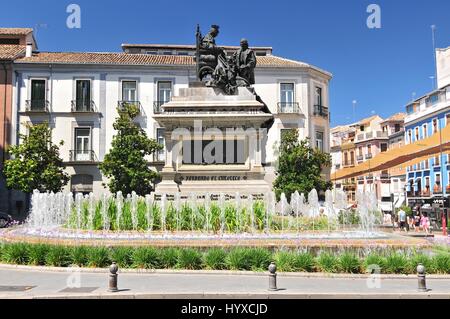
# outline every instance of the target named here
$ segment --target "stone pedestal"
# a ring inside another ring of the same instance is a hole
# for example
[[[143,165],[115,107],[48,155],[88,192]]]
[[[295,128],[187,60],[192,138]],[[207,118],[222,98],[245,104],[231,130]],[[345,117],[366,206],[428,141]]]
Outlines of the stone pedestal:
[[[226,95],[221,90],[208,87],[196,86],[180,89],[179,96],[174,96],[172,100],[162,106],[163,112],[154,116],[155,120],[166,129],[165,139],[166,147],[166,161],[162,173],[162,181],[156,188],[156,193],[171,193],[180,192],[188,194],[193,192],[206,193],[233,193],[238,192],[252,194],[265,194],[272,188],[264,179],[265,174],[261,156],[265,134],[272,123],[273,117],[265,105],[258,100],[252,89],[244,88],[239,88],[236,95]]]

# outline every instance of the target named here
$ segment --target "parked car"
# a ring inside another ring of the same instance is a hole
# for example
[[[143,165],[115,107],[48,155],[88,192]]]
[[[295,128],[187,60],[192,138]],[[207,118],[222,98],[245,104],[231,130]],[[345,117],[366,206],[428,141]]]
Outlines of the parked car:
[[[0,212],[0,228],[4,228],[8,226],[12,221],[12,217],[6,213]]]

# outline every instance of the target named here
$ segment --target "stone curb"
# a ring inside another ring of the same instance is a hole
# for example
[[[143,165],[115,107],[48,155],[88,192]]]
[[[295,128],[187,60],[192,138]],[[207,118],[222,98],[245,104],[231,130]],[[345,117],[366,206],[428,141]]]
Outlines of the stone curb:
[[[159,270],[147,269],[120,269],[118,274],[144,274],[167,275],[219,275],[242,276],[255,276],[266,277],[268,273],[266,272],[240,271],[218,270],[183,270],[163,269]],[[66,273],[71,270],[76,270],[82,273],[90,273],[94,274],[103,273],[109,273],[108,268],[98,268],[60,267],[38,266],[15,265],[5,264],[0,264],[0,270],[21,270],[26,271]],[[328,279],[333,278],[366,279],[371,276],[368,274],[352,274],[312,273],[276,273],[280,277],[320,278]],[[417,280],[417,275],[411,274],[407,275],[395,274],[380,274],[380,279],[413,279]],[[427,274],[427,279],[435,279],[450,280],[450,275],[445,275]]]
[[[15,299],[184,299],[188,300],[197,299],[219,299],[223,300],[236,299],[328,299],[450,299],[450,293],[435,293],[431,292],[421,293],[416,292],[412,293],[320,293],[296,293],[279,291],[281,292],[256,292],[252,293],[232,292],[202,293],[203,292],[165,293],[114,293],[80,294],[50,294],[18,296],[16,297],[10,295],[0,296],[0,298]]]

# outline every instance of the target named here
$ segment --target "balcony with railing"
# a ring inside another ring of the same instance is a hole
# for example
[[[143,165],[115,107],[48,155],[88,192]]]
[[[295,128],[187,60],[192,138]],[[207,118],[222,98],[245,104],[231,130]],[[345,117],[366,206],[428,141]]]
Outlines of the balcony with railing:
[[[365,159],[368,160],[373,158],[373,155],[370,153],[365,155]]]
[[[95,152],[92,150],[71,150],[69,153],[69,162],[76,163],[93,163],[98,162]]]
[[[125,109],[125,107],[129,105],[132,106],[136,107],[138,110],[140,115],[144,115],[145,114],[140,101],[125,101],[121,100],[123,101],[118,101],[118,108],[119,112],[123,112]]]
[[[431,195],[430,189],[428,188],[426,188],[426,189],[422,191],[422,194],[421,192],[422,197],[430,197]]]
[[[358,134],[356,138],[357,142],[361,142],[366,140],[375,139],[388,139],[388,132],[378,131],[374,132],[370,132],[362,133]]]
[[[319,105],[314,105],[314,116],[318,116],[328,118],[329,116],[329,111],[328,107],[323,106]]]
[[[48,113],[49,111],[49,101],[47,100],[39,100],[34,99],[30,100],[26,100],[25,107],[25,112],[32,113]]]
[[[390,175],[386,173],[382,173],[380,176],[381,181],[390,181]]]
[[[298,102],[279,102],[277,106],[277,112],[280,114],[301,114],[301,112],[300,107]]]
[[[153,110],[154,114],[160,114],[164,113],[164,109],[163,105],[169,102],[167,101],[154,101],[153,106]]]
[[[71,103],[71,112],[74,113],[96,113],[98,112],[95,105],[94,101],[78,100],[72,100]]]
[[[435,184],[433,188],[433,194],[436,195],[441,195],[443,194],[441,184],[440,186],[440,182],[439,184]]]
[[[357,161],[360,162],[364,160],[364,156],[362,155],[358,155],[357,157]]]

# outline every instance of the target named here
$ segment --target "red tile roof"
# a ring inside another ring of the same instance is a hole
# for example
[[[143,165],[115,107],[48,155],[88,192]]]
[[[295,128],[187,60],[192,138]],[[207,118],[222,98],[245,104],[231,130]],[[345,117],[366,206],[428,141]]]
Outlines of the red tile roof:
[[[151,65],[174,66],[195,66],[194,56],[166,55],[136,54],[120,53],[99,53],[77,52],[41,52],[39,53],[34,53],[32,57],[26,57],[16,60],[16,63],[37,63],[68,64],[85,64],[128,65]],[[287,59],[271,55],[266,56],[257,56],[257,67],[264,68],[311,68],[330,76],[331,74],[314,66],[301,62]]]
[[[12,60],[20,56],[25,54],[26,47],[22,45],[2,45],[4,44],[0,45],[0,60]]]
[[[0,35],[27,35],[32,32],[33,32],[33,29],[29,28],[0,28]]]

